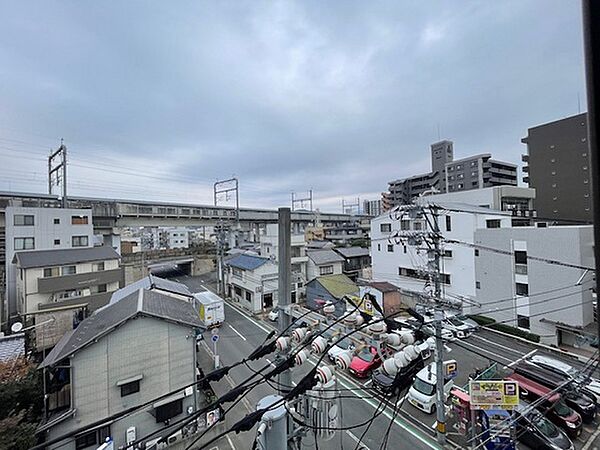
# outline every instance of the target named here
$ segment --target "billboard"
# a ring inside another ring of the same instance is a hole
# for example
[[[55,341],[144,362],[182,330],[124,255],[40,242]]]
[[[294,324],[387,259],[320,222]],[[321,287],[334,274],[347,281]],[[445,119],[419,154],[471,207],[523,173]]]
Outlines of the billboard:
[[[519,404],[519,387],[517,382],[511,381],[485,380],[487,381],[469,381],[469,390],[471,409],[483,410],[498,409],[510,410],[516,408]]]

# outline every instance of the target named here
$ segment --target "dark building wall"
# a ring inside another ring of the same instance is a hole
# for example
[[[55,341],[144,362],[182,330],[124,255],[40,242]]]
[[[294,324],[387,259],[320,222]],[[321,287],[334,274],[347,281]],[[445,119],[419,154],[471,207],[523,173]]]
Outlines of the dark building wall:
[[[591,204],[591,184],[590,161],[587,137],[587,112],[528,129],[528,136],[521,140],[527,145],[527,154],[523,159],[528,163],[524,167],[524,181],[537,190],[534,205],[540,217],[561,219],[592,220]]]

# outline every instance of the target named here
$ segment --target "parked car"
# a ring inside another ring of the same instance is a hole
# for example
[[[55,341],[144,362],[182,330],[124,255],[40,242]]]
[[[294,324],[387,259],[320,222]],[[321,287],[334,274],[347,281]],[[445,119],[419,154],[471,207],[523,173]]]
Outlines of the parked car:
[[[463,314],[462,314],[454,316],[461,321],[469,327],[474,331],[478,331],[480,329],[480,325],[474,320],[468,316]]]
[[[473,333],[473,329],[468,325],[456,317],[448,317],[442,322],[442,326],[446,329],[450,330],[456,338],[460,338],[458,339],[469,337]]]
[[[546,418],[537,410],[527,408],[526,405],[520,405],[517,409],[513,411],[516,428],[516,436],[521,443],[532,449],[541,450],[574,450],[573,444],[567,435],[559,428]]]
[[[391,376],[387,374],[380,368],[376,369],[371,376],[373,387],[382,394],[390,397],[399,395],[403,391],[409,386],[411,385],[417,373],[424,368],[424,360],[430,355],[421,355],[421,356],[412,361],[408,366],[403,367],[397,372],[395,376]]]
[[[446,328],[447,327],[442,327],[442,339],[445,341],[452,342],[456,340],[457,339],[452,331]],[[422,327],[423,332],[428,336],[435,336],[435,328],[433,324],[427,324]]]
[[[279,317],[279,309],[276,307],[275,307],[271,309],[268,314],[268,319],[273,322],[277,321]]]
[[[551,394],[552,390],[520,375],[515,373],[506,378],[510,380],[515,381],[519,384],[519,392],[521,399],[528,403],[533,402],[537,402],[536,407],[541,412],[552,422],[563,429],[570,438],[576,438],[581,434],[582,424],[581,416],[571,408],[566,405],[559,393]]]
[[[434,362],[419,371],[416,376],[414,381],[407,394],[407,400],[415,407],[429,414],[435,412],[436,408],[436,363]],[[447,399],[454,385],[453,379],[449,378],[444,380],[444,398]]]
[[[349,368],[349,372],[357,378],[366,378],[377,368],[382,364],[382,360],[375,347],[370,347],[364,349],[352,358]]]
[[[347,350],[354,350],[355,346],[352,340],[347,337],[338,342],[330,348],[327,352],[329,358],[331,362],[335,362],[335,357]],[[334,339],[334,341],[336,340],[338,339]]]
[[[516,373],[551,389],[559,389],[566,404],[579,413],[585,423],[590,423],[595,420],[597,412],[597,405],[594,396],[581,389],[575,389],[569,386],[564,386],[565,381],[570,380],[561,375],[525,361],[521,361],[512,368]]]
[[[585,380],[585,385],[584,388],[592,393],[595,397],[596,402],[600,404],[600,380],[589,377],[586,381],[585,378],[587,377],[578,370],[569,364],[554,358],[537,354],[530,357],[529,361],[539,366],[573,380],[579,382]]]

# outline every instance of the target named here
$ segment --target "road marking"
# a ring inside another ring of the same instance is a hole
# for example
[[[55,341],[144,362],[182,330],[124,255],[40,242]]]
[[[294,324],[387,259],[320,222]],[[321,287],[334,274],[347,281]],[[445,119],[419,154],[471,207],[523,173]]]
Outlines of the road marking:
[[[461,346],[465,345],[470,346],[480,352],[484,352],[492,355],[496,358],[500,358],[507,361],[509,363],[513,361],[513,359],[500,355],[484,348],[477,346],[465,341],[462,341]],[[494,358],[490,358],[488,359],[492,359]]]
[[[227,302],[225,302],[225,305],[235,310],[259,328],[265,332],[268,333],[271,331],[247,315],[248,314],[239,308]]]
[[[274,368],[277,367],[272,361],[267,358],[264,359]]]
[[[513,362],[508,364],[507,366],[504,366],[504,369],[511,367],[514,365],[515,365],[523,360],[527,359],[532,355],[537,352],[537,349],[534,349]]]
[[[472,337],[474,337],[485,342],[496,346],[508,351],[521,355],[524,355],[521,351],[513,349],[497,342],[487,339],[473,333]]]
[[[359,438],[354,435],[351,431],[347,430],[346,433],[348,436],[358,444],[362,446],[365,450],[370,450],[368,446],[362,442],[361,442]]]
[[[247,341],[247,338],[245,337],[232,326],[233,325],[227,324],[242,340]]]
[[[370,383],[371,385],[372,379],[370,379],[364,383],[363,386],[365,386],[365,387],[369,385]]]
[[[227,433],[226,437],[229,444],[232,450],[236,450],[236,449],[229,435]]]
[[[244,397],[242,397],[241,401],[248,410],[248,412],[253,412],[254,410],[247,399]],[[231,377],[230,375],[225,375],[225,378],[232,388],[234,388],[238,386]]]
[[[387,408],[381,413],[391,420],[398,426],[410,434],[424,444],[429,447],[436,450],[440,448],[436,443],[430,440],[426,439],[410,427],[408,427],[405,423],[401,422],[398,418],[393,416]],[[359,399],[363,401],[376,410],[378,409],[378,405],[369,398],[361,397],[354,391],[351,392]],[[343,387],[350,389],[352,386],[345,382],[340,379],[339,382]]]

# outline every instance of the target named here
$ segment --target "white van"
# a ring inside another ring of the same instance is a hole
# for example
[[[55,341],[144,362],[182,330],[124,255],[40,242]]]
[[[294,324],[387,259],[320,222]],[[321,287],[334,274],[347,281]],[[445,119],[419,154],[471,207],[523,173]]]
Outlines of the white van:
[[[435,412],[436,396],[436,364],[433,362],[418,372],[412,386],[409,390],[407,396],[408,401],[417,408],[429,414]],[[454,385],[453,379],[449,378],[445,380],[444,389],[444,401],[448,398],[450,392]]]

